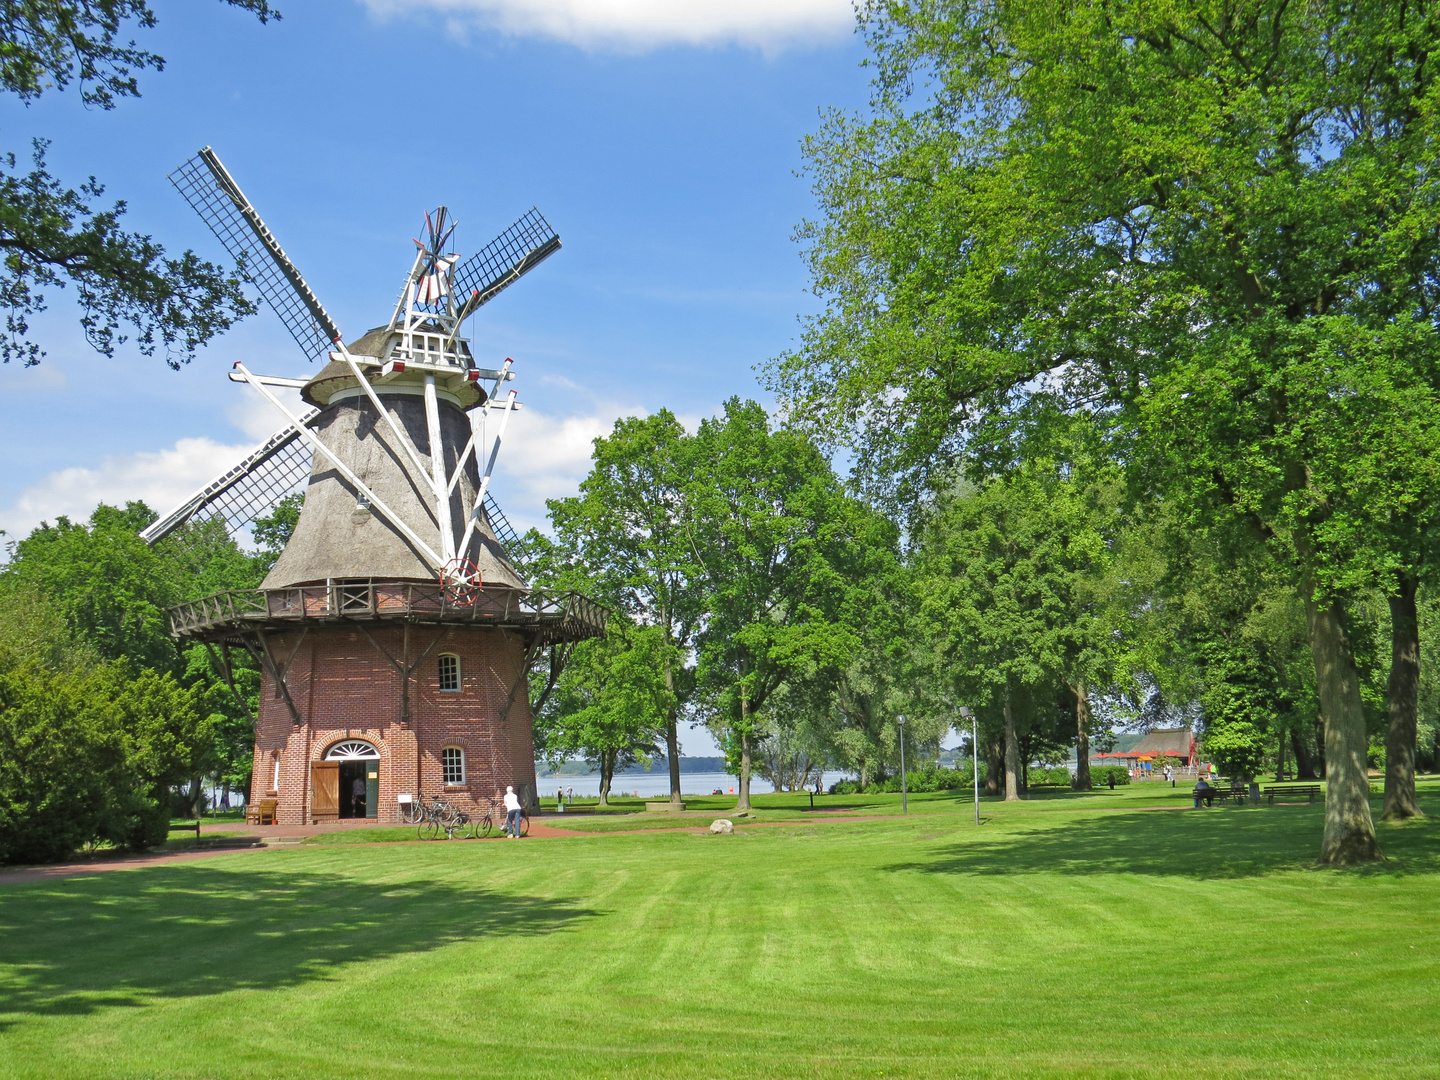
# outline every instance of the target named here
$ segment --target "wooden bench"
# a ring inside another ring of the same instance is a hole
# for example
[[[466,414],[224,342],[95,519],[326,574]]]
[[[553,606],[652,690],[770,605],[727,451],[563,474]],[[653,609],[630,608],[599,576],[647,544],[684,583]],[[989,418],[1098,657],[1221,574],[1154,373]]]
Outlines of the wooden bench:
[[[248,803],[246,810],[246,823],[258,825],[275,824],[275,817],[278,800],[272,799],[265,799],[255,803]]]
[[[1228,788],[1212,787],[1208,793],[1202,793],[1201,797],[1205,799],[1208,794],[1208,803],[1223,803],[1229,801],[1238,804],[1248,800],[1248,788],[1241,786],[1232,786]],[[1193,798],[1194,794],[1193,790],[1187,794]]]
[[[1263,793],[1267,798],[1268,804],[1273,805],[1277,796],[1306,796],[1308,802],[1313,803],[1316,797],[1324,794],[1321,784],[1307,784],[1305,785],[1271,786],[1264,789]]]

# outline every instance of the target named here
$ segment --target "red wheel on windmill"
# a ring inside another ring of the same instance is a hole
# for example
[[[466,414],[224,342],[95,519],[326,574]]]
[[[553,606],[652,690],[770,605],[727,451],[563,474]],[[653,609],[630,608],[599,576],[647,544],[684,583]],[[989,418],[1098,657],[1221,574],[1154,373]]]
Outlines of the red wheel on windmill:
[[[482,584],[481,574],[479,569],[473,561],[457,557],[447,562],[441,572],[440,579],[445,596],[452,603],[460,605],[468,605],[473,603]]]

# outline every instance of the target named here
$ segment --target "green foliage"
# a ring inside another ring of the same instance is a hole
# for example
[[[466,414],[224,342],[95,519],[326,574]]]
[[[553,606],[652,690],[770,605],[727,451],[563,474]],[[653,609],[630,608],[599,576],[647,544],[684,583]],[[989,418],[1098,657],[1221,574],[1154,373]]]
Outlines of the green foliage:
[[[165,608],[180,600],[257,582],[258,562],[238,549],[219,520],[192,523],[151,548],[137,534],[155,515],[135,502],[122,510],[101,505],[85,526],[61,519],[10,545],[11,562],[0,572],[0,670],[9,679],[4,715],[12,767],[0,796],[6,806],[3,844],[14,858],[56,857],[83,843],[107,842],[126,847],[147,847],[163,840],[168,829],[171,789],[217,774],[241,785],[249,775],[253,734],[248,713],[218,682],[203,646],[179,652],[169,636]],[[258,672],[243,668],[236,673],[242,693],[258,694]]]
[[[126,791],[123,736],[104,711],[94,707],[86,677],[69,675],[48,677],[30,671],[13,670],[0,674],[0,862],[40,862],[58,859],[114,830],[118,812],[128,808],[114,805],[115,795]]]
[[[1091,766],[1092,787],[1095,789],[1106,788],[1110,787],[1110,778],[1114,778],[1115,786],[1128,785],[1131,780],[1128,769],[1123,766],[1113,765]]]
[[[1393,587],[1429,557],[1440,456],[1440,337],[1433,327],[1440,267],[1440,200],[1430,163],[1440,148],[1440,80],[1427,58],[1440,46],[1440,23],[1386,0],[1302,5],[1262,0],[1241,13],[1219,4],[896,1],[863,9],[876,74],[870,117],[832,114],[808,148],[823,218],[806,229],[815,284],[827,303],[776,377],[793,415],[857,441],[861,474],[876,488],[922,490],[947,474],[974,427],[1024,411],[1037,396],[1118,424],[1133,490],[1166,493],[1191,524],[1269,545],[1308,612],[1317,681],[1333,748],[1323,859],[1348,862],[1376,855],[1360,761],[1368,741],[1348,609],[1359,589]]]
[[[1229,778],[1250,781],[1260,774],[1271,742],[1263,728],[1249,721],[1215,718],[1207,725],[1203,745],[1203,753],[1215,766],[1219,773]]]
[[[93,646],[108,661],[126,656],[142,666],[173,671],[179,656],[169,634],[165,609],[180,598],[176,579],[159,552],[143,543],[137,532],[156,517],[144,504],[131,502],[122,511],[102,504],[94,511],[88,524],[77,524],[62,516],[54,525],[42,524],[24,539],[10,544],[10,562],[0,573],[0,589],[17,585],[32,588],[53,602],[75,634]]]
[[[536,753],[555,764],[580,756],[600,768],[602,794],[607,794],[614,773],[638,762],[646,765],[659,750],[656,746],[674,702],[665,680],[666,663],[674,663],[673,646],[666,644],[663,626],[637,627],[617,615],[605,637],[578,644],[535,726]]]
[[[203,709],[203,689],[180,687],[171,676],[147,671],[133,677],[124,663],[109,663],[72,672],[50,673],[31,665],[0,670],[0,862],[39,862],[62,858],[81,846],[102,842],[139,849],[164,841],[170,821],[169,787],[193,773],[211,751],[211,724]]]
[[[7,308],[6,333],[0,340],[0,362],[38,363],[44,352],[29,336],[28,319],[48,307],[43,289],[74,285],[86,339],[107,357],[127,338],[118,331],[128,324],[143,355],[163,345],[172,368],[192,359],[197,348],[256,308],[243,294],[241,275],[200,259],[190,250],[173,259],[150,236],[123,231],[119,223],[126,209],[124,201],[102,210],[92,208],[105,189],[93,176],[74,190],[47,172],[43,138],[33,143],[33,169],[19,173],[14,153],[0,156],[0,304]],[[86,106],[112,109],[118,98],[139,96],[136,71],[163,68],[164,59],[118,37],[129,27],[153,29],[157,17],[143,0],[12,0],[0,21],[0,89],[27,103],[76,81]],[[280,17],[266,0],[224,0],[266,21]]]
[[[282,498],[272,509],[269,514],[257,517],[252,525],[252,536],[258,551],[254,557],[257,571],[257,583],[267,573],[288,543],[298,522],[304,499],[304,492],[296,492]]]
[[[154,29],[157,17],[144,0],[16,0],[7,6],[5,21],[0,26],[0,88],[27,103],[39,98],[49,88],[63,89],[78,79],[84,104],[105,109],[113,108],[116,98],[140,96],[134,72],[146,69],[163,70],[164,57],[138,49],[133,41],[121,44],[116,38],[129,25],[142,29]],[[281,17],[265,0],[224,0],[229,4],[254,13],[262,23]]]
[[[769,418],[759,404],[730,399],[719,418],[703,421],[696,437],[696,455],[706,466],[689,488],[694,547],[702,568],[707,620],[698,638],[698,677],[707,690],[707,705],[714,722],[742,739],[757,738],[763,731],[759,718],[777,689],[789,680],[831,680],[851,667],[863,644],[862,632],[874,594],[872,582],[885,576],[894,557],[895,533],[893,526],[846,495],[828,462],[812,442],[792,430],[772,430]]]

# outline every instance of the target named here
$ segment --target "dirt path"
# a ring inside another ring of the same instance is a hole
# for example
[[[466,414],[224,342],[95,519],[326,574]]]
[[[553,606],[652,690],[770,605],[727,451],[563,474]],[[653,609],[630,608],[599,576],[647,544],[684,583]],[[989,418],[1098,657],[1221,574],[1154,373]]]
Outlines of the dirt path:
[[[0,887],[42,880],[58,879],[116,870],[138,868],[191,861],[264,849],[260,848],[217,848],[200,851],[185,851],[117,856],[87,861],[32,867],[22,867],[11,869],[0,868]]]

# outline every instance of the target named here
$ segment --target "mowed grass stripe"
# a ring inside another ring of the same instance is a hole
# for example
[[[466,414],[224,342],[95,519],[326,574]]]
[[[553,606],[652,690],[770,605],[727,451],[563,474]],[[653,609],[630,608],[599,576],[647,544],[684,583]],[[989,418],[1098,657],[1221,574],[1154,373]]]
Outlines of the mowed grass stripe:
[[[1440,829],[1430,822],[1382,829],[1392,861],[1372,871],[1314,869],[1319,808],[1297,807],[1198,813],[1061,813],[1048,806],[986,807],[987,824],[976,830],[961,806],[938,802],[910,819],[778,825],[724,837],[661,833],[513,843],[309,847],[0,889],[0,1076],[382,1077],[1025,1076],[1433,1076],[1440,1024],[1433,1005],[1440,982],[1434,914],[1440,895]],[[1155,803],[1153,792],[1124,793],[1137,806]]]

